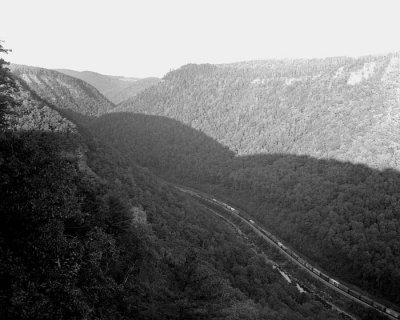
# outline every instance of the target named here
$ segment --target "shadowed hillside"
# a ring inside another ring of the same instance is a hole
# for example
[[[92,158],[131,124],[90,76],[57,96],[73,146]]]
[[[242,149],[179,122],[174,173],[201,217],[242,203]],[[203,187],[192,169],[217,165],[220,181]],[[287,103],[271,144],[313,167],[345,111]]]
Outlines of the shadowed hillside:
[[[139,163],[168,178],[217,192],[249,210],[266,228],[275,232],[295,248],[338,277],[358,285],[372,293],[385,297],[399,304],[400,274],[400,236],[400,194],[400,174],[394,170],[378,170],[346,162],[286,154],[268,154],[237,156],[231,151],[203,133],[182,124],[175,120],[164,117],[125,113],[115,113],[102,116],[94,121],[91,128],[97,135],[129,157],[131,161]]]
[[[98,136],[108,142],[123,154],[147,167],[151,167],[159,175],[171,177],[179,171],[179,178],[187,178],[187,181],[203,179],[208,182],[215,177],[215,168],[220,167],[228,161],[234,158],[234,153],[207,136],[175,120],[159,116],[149,116],[142,114],[120,113],[111,113],[97,119],[89,128]]]

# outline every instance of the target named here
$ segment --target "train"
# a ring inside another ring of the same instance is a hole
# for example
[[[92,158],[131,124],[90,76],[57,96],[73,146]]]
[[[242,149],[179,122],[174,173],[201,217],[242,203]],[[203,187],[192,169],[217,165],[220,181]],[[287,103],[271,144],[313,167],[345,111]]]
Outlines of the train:
[[[366,304],[396,319],[400,319],[400,313],[394,310],[376,302],[350,289],[346,286],[342,284],[338,281],[330,277],[316,268],[314,267],[286,246],[279,240],[273,235],[269,232],[263,229],[256,224],[254,220],[247,218],[243,217],[238,210],[227,204],[214,198],[206,197],[195,192],[190,190],[180,188],[181,190],[201,199],[207,200],[207,201],[218,205],[235,214],[241,218],[244,219],[250,223],[256,228],[265,236],[267,237],[273,242],[280,248],[313,273],[322,279],[326,282],[336,287],[346,293],[360,300]]]
[[[246,220],[259,230],[260,232],[271,240],[283,250],[316,275],[325,281],[354,297],[360,300],[376,309],[389,315],[396,319],[400,319],[400,313],[394,310],[376,302],[350,289],[346,286],[342,284],[338,281],[330,277],[316,268],[314,267],[286,246],[279,240],[269,232],[263,229],[256,224],[254,220],[245,218],[240,215],[239,211],[229,205],[226,204],[213,198],[211,201],[238,215],[242,218]]]

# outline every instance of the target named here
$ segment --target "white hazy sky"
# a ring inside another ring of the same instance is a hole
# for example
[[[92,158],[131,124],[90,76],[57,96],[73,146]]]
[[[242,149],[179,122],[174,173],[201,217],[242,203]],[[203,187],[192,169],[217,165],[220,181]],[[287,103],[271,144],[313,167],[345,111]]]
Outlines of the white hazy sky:
[[[128,0],[6,0],[1,2],[0,25],[0,39],[5,40],[4,46],[14,51],[5,58],[12,62],[51,68],[68,68],[78,70],[91,70],[106,74],[145,77],[150,76],[162,76],[171,69],[175,69],[186,63],[219,63],[258,59],[298,57],[302,58],[346,55],[353,56],[400,51],[400,0],[357,1],[353,0],[283,0],[267,1],[246,0],[240,1],[230,0],[144,0],[140,1]]]

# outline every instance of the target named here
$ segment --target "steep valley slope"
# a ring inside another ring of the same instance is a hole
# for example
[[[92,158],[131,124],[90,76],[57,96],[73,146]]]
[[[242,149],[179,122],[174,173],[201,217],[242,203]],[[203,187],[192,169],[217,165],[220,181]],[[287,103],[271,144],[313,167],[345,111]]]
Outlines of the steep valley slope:
[[[83,81],[53,70],[41,68],[13,64],[11,67],[13,74],[20,78],[28,85],[30,89],[43,99],[54,105],[58,109],[67,112],[71,115],[90,117],[98,116],[107,112],[116,106],[109,101],[95,88],[89,84]]]

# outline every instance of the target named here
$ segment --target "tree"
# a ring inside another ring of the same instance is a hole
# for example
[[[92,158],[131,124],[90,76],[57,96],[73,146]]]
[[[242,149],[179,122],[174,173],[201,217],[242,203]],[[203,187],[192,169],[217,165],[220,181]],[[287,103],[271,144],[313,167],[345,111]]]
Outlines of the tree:
[[[14,92],[18,90],[16,83],[8,67],[9,62],[7,62],[2,58],[0,58],[0,126],[3,126],[5,121],[5,114],[7,113],[7,109],[9,109],[16,105],[17,102],[15,100],[12,96]],[[12,50],[4,48],[0,39],[0,54],[6,54]]]

